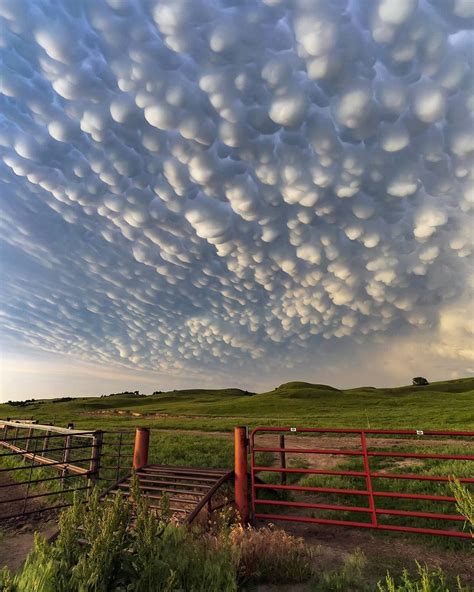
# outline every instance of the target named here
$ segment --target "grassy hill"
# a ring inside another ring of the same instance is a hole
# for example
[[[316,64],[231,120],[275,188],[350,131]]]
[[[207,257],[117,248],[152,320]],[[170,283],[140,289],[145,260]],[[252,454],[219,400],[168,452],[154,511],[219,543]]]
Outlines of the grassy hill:
[[[35,401],[23,407],[0,404],[0,418],[30,418],[62,424],[73,421],[77,427],[132,427],[136,425],[149,425],[156,428],[170,428],[211,430],[230,430],[236,424],[259,425],[283,425],[288,424],[332,427],[446,429],[474,428],[474,377],[433,383],[427,386],[405,386],[394,388],[361,387],[342,390],[326,385],[303,382],[291,382],[281,385],[269,392],[251,393],[234,388],[216,390],[204,389],[192,389],[165,392],[147,396],[126,395]]]

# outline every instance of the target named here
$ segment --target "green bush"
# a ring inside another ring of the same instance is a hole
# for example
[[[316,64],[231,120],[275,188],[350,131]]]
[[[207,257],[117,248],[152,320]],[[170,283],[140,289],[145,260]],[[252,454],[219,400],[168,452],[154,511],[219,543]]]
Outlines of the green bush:
[[[312,592],[344,592],[348,591],[355,592],[361,592],[369,590],[365,581],[364,570],[367,564],[367,560],[365,555],[360,549],[356,549],[353,553],[347,556],[341,568],[336,570],[321,574],[312,587]]]
[[[456,507],[459,513],[466,518],[466,523],[469,529],[474,538],[474,496],[467,488],[462,485],[458,479],[454,478],[450,483],[451,489],[456,500]]]
[[[60,535],[54,543],[49,544],[40,537],[36,537],[34,548],[20,572],[14,576],[5,569],[0,576],[0,589],[6,592],[106,592],[114,591],[141,592],[168,592],[182,590],[197,592],[232,592],[237,590],[235,553],[229,542],[204,533],[197,540],[191,530],[160,517],[155,517],[149,510],[144,500],[138,500],[135,517],[130,503],[117,496],[111,501],[105,502],[94,495],[88,507],[77,502],[62,514]]]
[[[449,588],[446,582],[446,578],[442,570],[438,568],[430,571],[427,566],[422,566],[417,561],[417,576],[412,578],[407,569],[403,570],[401,578],[398,582],[388,573],[384,582],[378,582],[378,592],[454,592],[454,590]],[[456,589],[459,592],[469,592],[469,589],[464,587],[458,577]]]
[[[230,514],[225,512],[206,528],[192,528],[172,522],[166,509],[157,516],[150,509],[135,483],[132,487],[133,504],[119,495],[110,500],[101,500],[96,492],[87,505],[75,498],[73,506],[63,512],[60,519],[60,535],[50,544],[37,535],[34,547],[20,572],[13,576],[6,568],[0,574],[0,591],[9,592],[129,592],[236,592],[239,585],[262,582],[289,583],[307,581],[312,575],[312,551],[303,541],[275,528],[251,529],[229,524]]]

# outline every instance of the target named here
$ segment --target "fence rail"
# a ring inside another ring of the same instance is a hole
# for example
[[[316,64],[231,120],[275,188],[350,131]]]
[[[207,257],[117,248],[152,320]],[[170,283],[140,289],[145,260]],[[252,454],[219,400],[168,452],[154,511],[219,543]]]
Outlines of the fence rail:
[[[99,475],[103,433],[99,430],[75,430],[72,425],[68,428],[41,424],[29,420],[18,421],[0,420],[0,513],[0,520],[12,519],[66,507],[72,503],[72,497],[76,492],[89,493]]]
[[[474,431],[408,430],[370,430],[317,428],[257,427],[250,433],[251,485],[251,501],[254,519],[338,525],[465,538],[471,538],[471,534],[462,530],[465,518],[453,512],[456,499],[445,490],[453,476],[468,487],[474,484],[474,455],[463,449],[473,445]],[[280,466],[262,462],[262,456],[271,454],[280,459]],[[278,436],[278,443],[274,445],[257,443],[265,437],[273,436]],[[434,451],[430,449],[441,443],[444,448],[461,447],[461,451]],[[396,503],[422,503],[430,507],[397,507]],[[311,465],[303,466],[294,460],[301,457],[312,459]],[[397,471],[402,466],[411,466],[412,472]],[[333,498],[342,496],[347,502],[335,503]],[[441,463],[450,461],[449,475]],[[349,463],[349,467],[340,467],[341,459]],[[415,450],[401,450],[405,444]],[[288,466],[289,456],[296,466]],[[389,500],[395,507],[386,507]],[[323,458],[330,460],[324,467]],[[423,445],[425,449],[420,451],[415,449]],[[289,439],[293,440],[290,446],[286,445]],[[323,445],[316,445],[319,438]],[[329,435],[331,441],[324,444]],[[435,461],[429,466],[424,463]],[[430,446],[426,447],[426,437]]]
[[[333,428],[256,427],[249,435],[246,426],[235,427],[235,503],[243,522],[249,519],[249,500],[254,519],[335,525],[465,538],[471,538],[471,534],[463,530],[464,517],[455,512],[455,501],[448,483],[454,477],[474,492],[474,431],[408,430],[365,430]],[[149,430],[142,428],[122,431],[76,430],[72,425],[64,428],[27,421],[0,421],[0,521],[70,506],[73,494],[80,491],[86,498],[94,485],[102,492],[112,489],[130,473],[132,466],[137,469],[147,466]],[[248,492],[248,448],[250,444],[250,496]],[[191,475],[199,469],[186,468]],[[151,487],[166,487],[161,482]],[[150,485],[143,477],[144,488]],[[181,475],[184,484],[189,478]]]

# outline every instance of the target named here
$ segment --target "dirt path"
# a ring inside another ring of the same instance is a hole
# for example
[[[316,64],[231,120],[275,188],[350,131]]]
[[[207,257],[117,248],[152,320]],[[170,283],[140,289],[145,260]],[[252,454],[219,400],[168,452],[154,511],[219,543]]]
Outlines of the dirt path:
[[[398,437],[379,437],[375,436],[366,439],[369,450],[386,449],[390,447],[393,451],[405,449],[414,446],[418,449],[440,450],[447,445],[455,446],[457,452],[472,453],[473,447],[473,442],[465,440],[454,441],[425,437],[419,437],[407,439]],[[354,434],[328,435],[324,434],[313,436],[306,435],[302,436],[285,433],[285,447],[304,450],[310,448],[315,448],[333,450],[345,449],[361,450],[360,435]],[[343,457],[328,452],[327,454],[316,454],[286,453],[287,462],[304,459],[309,468],[331,469],[338,465]],[[160,428],[153,428],[159,433],[180,434],[219,438],[232,440],[234,436],[232,432]],[[279,448],[279,432],[263,432],[255,436],[255,445],[259,448]],[[423,464],[423,459],[398,459],[397,464],[401,469]]]
[[[360,436],[356,434],[325,435],[325,434],[313,436],[307,435],[292,435],[286,432],[285,437],[286,447],[308,448],[317,447],[333,449],[346,448],[360,449]],[[384,448],[388,446],[395,448],[414,444],[418,447],[432,448],[438,446],[455,445],[461,449],[472,449],[474,445],[473,441],[446,439],[420,436],[409,438],[375,436],[366,439],[368,446],[372,449],[379,447]],[[193,435],[219,437],[233,439],[233,431],[211,431],[191,429],[161,428],[152,425],[152,430],[159,432],[176,434],[176,433]],[[277,447],[280,432],[268,433],[263,432],[256,435],[256,445],[268,447]]]
[[[21,526],[13,527],[6,530],[0,529],[0,569],[6,566],[13,572],[19,569],[32,549],[34,544],[35,533],[38,533],[47,538],[54,534],[57,530],[57,523],[54,519],[49,521],[41,521],[26,523]]]
[[[48,538],[57,528],[57,524],[55,520],[48,519],[40,514],[30,515],[22,517],[9,518],[23,512],[25,505],[24,499],[26,490],[24,485],[17,485],[6,472],[0,472],[0,569],[5,566],[14,571],[20,567],[33,546],[35,532],[39,532]],[[27,502],[25,510],[29,512],[41,509],[41,502],[35,499]]]
[[[8,474],[8,472],[0,472],[0,522],[25,511],[33,511],[40,507],[36,500],[28,500],[26,486],[17,484]]]

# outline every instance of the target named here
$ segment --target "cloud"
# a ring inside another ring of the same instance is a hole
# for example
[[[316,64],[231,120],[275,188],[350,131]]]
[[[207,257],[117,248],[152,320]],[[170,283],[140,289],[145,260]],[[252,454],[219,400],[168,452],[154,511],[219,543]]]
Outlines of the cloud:
[[[439,344],[438,355],[464,360],[469,338],[459,328],[460,302],[468,302],[472,242],[469,217],[473,202],[472,81],[472,13],[468,2],[429,0],[328,1],[274,0],[246,3],[199,0],[103,0],[57,3],[0,0],[0,15],[3,19],[0,142],[3,337],[6,343],[22,345],[98,363],[185,376],[222,372],[237,379],[244,373],[262,374],[304,363],[312,364],[328,346],[335,357],[344,348],[366,346],[375,339],[413,339],[449,326],[451,338]]]

